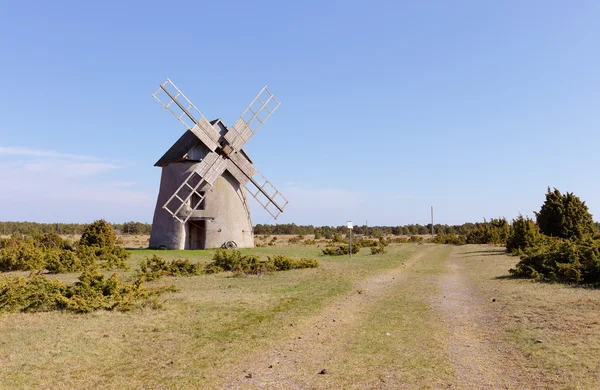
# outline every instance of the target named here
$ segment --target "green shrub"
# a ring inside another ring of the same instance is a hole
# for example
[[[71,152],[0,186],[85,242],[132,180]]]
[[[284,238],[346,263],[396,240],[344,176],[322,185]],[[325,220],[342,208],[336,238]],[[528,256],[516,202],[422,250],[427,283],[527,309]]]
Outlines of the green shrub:
[[[45,268],[51,273],[67,273],[80,271],[84,269],[83,265],[80,259],[76,256],[75,252],[63,250],[48,250],[45,254],[44,260],[45,264]]]
[[[410,241],[408,238],[404,237],[394,237],[389,240],[390,243],[402,244],[403,243],[409,243]]]
[[[375,246],[370,248],[371,252],[371,254],[375,255],[376,254],[385,254],[386,252],[385,247],[383,246]]]
[[[575,284],[582,284],[600,286],[600,243],[589,238],[580,240],[560,239],[550,239],[545,243],[533,248],[528,248],[522,256],[520,262],[508,272],[517,276],[531,278],[544,281],[552,281]]]
[[[241,263],[243,257],[240,251],[236,250],[218,249],[215,253],[213,257],[213,261],[208,265],[212,267],[216,267],[224,271],[230,271],[240,263]]]
[[[381,238],[384,236],[383,232],[379,229],[377,228],[373,228],[371,231],[371,232],[370,236],[377,239]]]
[[[215,273],[225,271],[229,271],[233,272],[234,276],[249,275],[261,275],[268,272],[294,269],[319,267],[319,263],[315,260],[306,258],[296,259],[281,255],[269,256],[266,261],[255,255],[249,255],[243,256],[239,250],[217,250],[213,257],[213,261],[205,266],[206,273]]]
[[[277,255],[268,257],[268,261],[272,263],[276,271],[282,271],[294,269],[315,268],[319,266],[319,264],[316,260],[307,258],[295,259],[282,255]]]
[[[496,244],[505,245],[506,241],[510,234],[511,228],[508,222],[505,218],[501,218],[497,219],[492,219],[489,223],[485,222],[475,227],[472,231],[468,233],[466,240],[467,244]]]
[[[85,246],[89,246],[112,249],[115,246],[116,236],[114,229],[111,224],[104,220],[98,220],[87,226],[82,235],[79,244]]]
[[[174,291],[173,287],[164,286],[150,289],[143,287],[140,279],[130,284],[121,282],[115,273],[108,279],[96,271],[85,271],[74,285],[68,286],[57,280],[50,280],[40,276],[34,276],[29,278],[19,277],[0,278],[0,312],[12,312],[47,311],[58,310],[85,313],[100,309],[107,310],[129,310],[135,307],[144,306],[149,304],[156,307],[155,297],[167,291]]]
[[[271,271],[275,271],[275,268],[272,263],[262,260],[259,256],[253,255],[248,255],[242,257],[241,261],[233,268],[231,270],[235,276],[250,275],[261,275]]]
[[[340,243],[346,242],[347,241],[341,234],[337,233],[335,233],[332,238],[333,242]]]
[[[314,245],[316,244],[316,240],[312,239],[306,239],[304,242],[305,245]]]
[[[126,251],[123,247],[116,246],[110,249],[108,248],[95,248],[95,252],[101,268],[108,269],[121,269],[128,270],[130,267],[127,261],[131,255],[131,253]]]
[[[265,262],[261,260],[260,257],[252,255],[243,256],[239,250],[217,250],[213,257],[213,261],[205,267],[207,273],[213,273],[223,271],[229,271],[233,272],[234,276],[239,276],[244,274],[253,275],[259,275],[275,269]]]
[[[326,255],[333,256],[337,256],[348,255],[349,253],[349,246],[344,244],[342,245],[334,246],[330,246],[323,249],[322,250],[323,254]],[[354,254],[359,252],[361,246],[357,246],[353,245],[352,248],[352,253]]]
[[[522,253],[526,250],[543,244],[546,239],[535,222],[529,218],[524,218],[521,214],[518,218],[513,220],[511,232],[506,242],[506,248],[509,253]]]
[[[408,242],[412,243],[416,243],[420,244],[423,243],[423,238],[424,237],[420,236],[413,235],[409,237]]]
[[[541,232],[548,236],[564,238],[582,238],[595,232],[595,228],[592,216],[589,212],[587,205],[572,193],[561,194],[556,188],[552,192],[548,186],[546,199],[539,212],[536,212],[537,223],[540,228]]]
[[[105,247],[78,245],[75,250],[68,241],[63,240],[57,234],[34,235],[30,237],[16,236],[0,240],[0,271],[4,272],[21,270],[30,271],[46,269],[51,273],[75,272],[96,267],[98,262],[102,268],[113,269],[118,268],[125,269],[129,267],[126,261],[131,254],[120,247],[109,248]]]
[[[296,259],[294,266],[294,269],[319,268],[320,264],[316,259],[305,258]]]
[[[0,271],[5,272],[22,270],[29,271],[40,270],[44,268],[44,251],[42,246],[36,244],[32,237],[14,236],[10,238],[0,240]]]
[[[378,246],[379,242],[376,240],[372,240],[361,237],[360,239],[355,242],[352,243],[353,246],[361,247],[365,247],[365,248],[369,247],[373,247]]]
[[[46,249],[72,249],[71,244],[55,233],[47,233],[39,236],[33,236],[34,240],[41,246],[42,246]]]
[[[6,278],[0,278],[0,312],[35,311],[44,311],[59,310],[64,307],[59,304],[65,297],[67,293],[67,286],[57,280],[49,280],[41,276],[34,276],[30,278],[20,277]]]
[[[183,260],[179,259],[170,261],[166,261],[162,258],[154,254],[153,257],[140,262],[140,268],[138,271],[138,277],[148,281],[156,280],[164,276],[193,276],[203,274],[204,270],[201,264],[197,263],[193,263],[188,259]]]
[[[432,239],[431,242],[441,244],[459,245],[463,245],[466,244],[466,236],[462,235],[450,234],[439,234]]]

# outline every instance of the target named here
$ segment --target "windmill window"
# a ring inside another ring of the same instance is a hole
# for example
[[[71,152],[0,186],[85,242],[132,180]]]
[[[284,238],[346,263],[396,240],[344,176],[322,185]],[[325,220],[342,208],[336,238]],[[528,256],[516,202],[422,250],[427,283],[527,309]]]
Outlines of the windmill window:
[[[200,191],[199,194],[195,192],[192,194],[191,201],[191,205],[192,209],[199,210],[205,210],[205,204],[203,200],[205,195],[205,191]]]

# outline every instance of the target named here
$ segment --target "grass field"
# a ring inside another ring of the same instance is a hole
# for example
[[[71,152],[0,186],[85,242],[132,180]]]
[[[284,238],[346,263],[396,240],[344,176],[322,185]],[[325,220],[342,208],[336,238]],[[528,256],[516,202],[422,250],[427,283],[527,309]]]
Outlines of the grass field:
[[[162,309],[142,309],[129,312],[100,312],[78,315],[57,312],[0,314],[0,388],[107,388],[112,389],[241,388],[598,388],[600,353],[600,290],[536,283],[506,277],[518,259],[504,255],[501,248],[471,245],[461,246],[401,244],[389,246],[387,255],[372,255],[366,248],[352,258],[323,257],[316,246],[285,246],[249,249],[242,252],[266,255],[282,253],[294,257],[314,257],[322,264],[320,268],[278,272],[257,277],[236,278],[227,273],[180,278],[166,277],[152,284],[174,284],[179,291],[164,295]],[[155,253],[167,259],[187,257],[194,261],[209,262],[214,251],[156,251],[132,249],[131,270],[121,273],[124,278],[132,277],[140,260]],[[62,280],[72,282],[78,275],[57,275]]]

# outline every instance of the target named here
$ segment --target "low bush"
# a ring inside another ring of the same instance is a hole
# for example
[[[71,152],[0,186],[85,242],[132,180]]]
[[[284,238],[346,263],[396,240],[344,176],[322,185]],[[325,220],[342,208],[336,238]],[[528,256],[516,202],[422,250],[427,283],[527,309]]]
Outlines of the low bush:
[[[496,244],[505,245],[508,237],[510,236],[511,227],[505,218],[496,219],[492,218],[490,222],[485,222],[482,224],[475,227],[472,231],[468,233],[466,240],[467,244]]]
[[[467,240],[466,241],[466,236],[462,235],[450,234],[440,234],[431,239],[430,242],[435,243],[441,244],[460,245],[465,245]]]
[[[546,243],[535,247],[526,249],[519,262],[514,269],[509,271],[512,275],[523,277],[532,278],[536,280],[600,286],[600,242],[588,237],[580,240],[574,239],[548,239]]]
[[[375,247],[371,247],[371,254],[375,255],[376,254],[385,254],[386,252],[386,250],[384,246],[373,246]]]
[[[44,257],[44,268],[48,270],[51,273],[66,273],[82,271],[84,267],[82,262],[73,251],[55,250],[47,250]]]
[[[121,269],[128,270],[130,267],[127,261],[131,255],[131,253],[126,251],[123,247],[116,246],[111,249],[106,248],[102,248],[96,251],[96,255],[99,262],[100,267],[106,269]]]
[[[316,240],[312,239],[306,239],[304,242],[305,245],[316,245]]]
[[[159,256],[153,255],[152,258],[148,258],[140,263],[140,267],[138,271],[138,277],[148,281],[156,280],[164,276],[192,276],[199,275],[204,273],[204,269],[202,265],[198,263],[192,263],[189,259],[181,260],[181,259],[166,261]]]
[[[254,255],[247,255],[242,257],[240,262],[235,265],[231,270],[234,276],[251,275],[261,275],[268,272],[275,271],[275,268],[273,264],[267,261],[263,260],[258,256]]]
[[[341,235],[343,234],[335,233],[332,238],[332,241],[336,243],[340,243],[347,242],[347,240]]]
[[[102,248],[114,248],[116,239],[116,234],[112,225],[104,220],[98,220],[87,226],[82,235],[79,244],[85,246],[90,246]]]
[[[261,275],[268,272],[294,269],[319,267],[319,263],[313,259],[295,259],[281,255],[269,256],[266,261],[255,255],[247,255],[243,256],[239,250],[217,250],[213,257],[213,261],[205,266],[206,273],[215,273],[225,271],[229,271],[233,272],[234,276],[249,275]]]
[[[282,255],[276,255],[274,256],[269,256],[268,261],[273,263],[274,268],[278,271],[282,271],[294,269],[315,268],[319,266],[318,260],[305,258],[297,259],[292,258]]]
[[[33,238],[29,237],[24,237],[16,235],[5,239],[0,239],[0,271],[5,272],[22,270],[27,271],[31,271],[43,269],[44,265],[44,249],[37,244]]]
[[[507,252],[515,254],[523,254],[527,249],[542,245],[547,241],[547,237],[542,234],[538,225],[531,219],[527,217],[525,219],[521,214],[518,218],[513,220],[511,232],[506,241],[506,246]]]
[[[409,237],[408,242],[412,243],[416,243],[420,244],[423,243],[424,240],[422,236],[418,236],[414,235]]]
[[[355,242],[353,242],[353,246],[363,247],[367,248],[368,247],[373,247],[378,246],[379,242],[376,240],[367,239],[363,237],[360,238],[362,239],[360,239]]]
[[[144,288],[139,279],[132,283],[124,283],[114,274],[108,278],[94,270],[84,272],[76,283],[72,285],[66,285],[57,280],[50,280],[42,276],[22,277],[8,277],[0,279],[0,312],[14,312],[49,311],[58,310],[79,313],[86,313],[97,310],[117,310],[126,311],[136,307],[149,305],[157,308],[158,302],[154,299],[166,291],[174,291],[174,287],[168,286],[153,288]]]
[[[329,246],[323,249],[322,250],[322,251],[324,255],[333,256],[337,256],[348,255],[349,253],[349,246],[347,245],[341,244],[343,245],[333,246]],[[352,247],[352,253],[354,254],[359,252],[361,247],[354,245]]]
[[[76,272],[96,268],[97,266],[107,269],[129,269],[128,259],[131,254],[121,247],[114,246],[85,245],[81,243],[74,246],[56,234],[49,233],[41,235],[25,236],[16,235],[9,238],[0,239],[0,272],[19,271],[37,271],[45,269],[52,273]],[[93,240],[90,232],[87,239],[81,242],[89,242]],[[97,242],[105,242],[111,239],[98,239]]]

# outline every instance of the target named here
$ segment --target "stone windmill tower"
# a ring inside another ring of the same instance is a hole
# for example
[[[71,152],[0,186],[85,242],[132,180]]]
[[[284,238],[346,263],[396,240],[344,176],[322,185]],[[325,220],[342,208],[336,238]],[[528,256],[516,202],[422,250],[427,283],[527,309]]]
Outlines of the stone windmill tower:
[[[276,220],[289,201],[253,166],[252,161],[242,148],[248,140],[266,121],[280,104],[265,86],[230,129],[219,119],[209,122],[173,83],[168,78],[153,95],[161,104],[186,126],[187,130],[154,165],[162,168],[160,187],[154,215],[150,243],[150,248],[183,249],[200,249],[222,247],[254,247],[254,241],[250,213],[246,195],[247,190]]]

